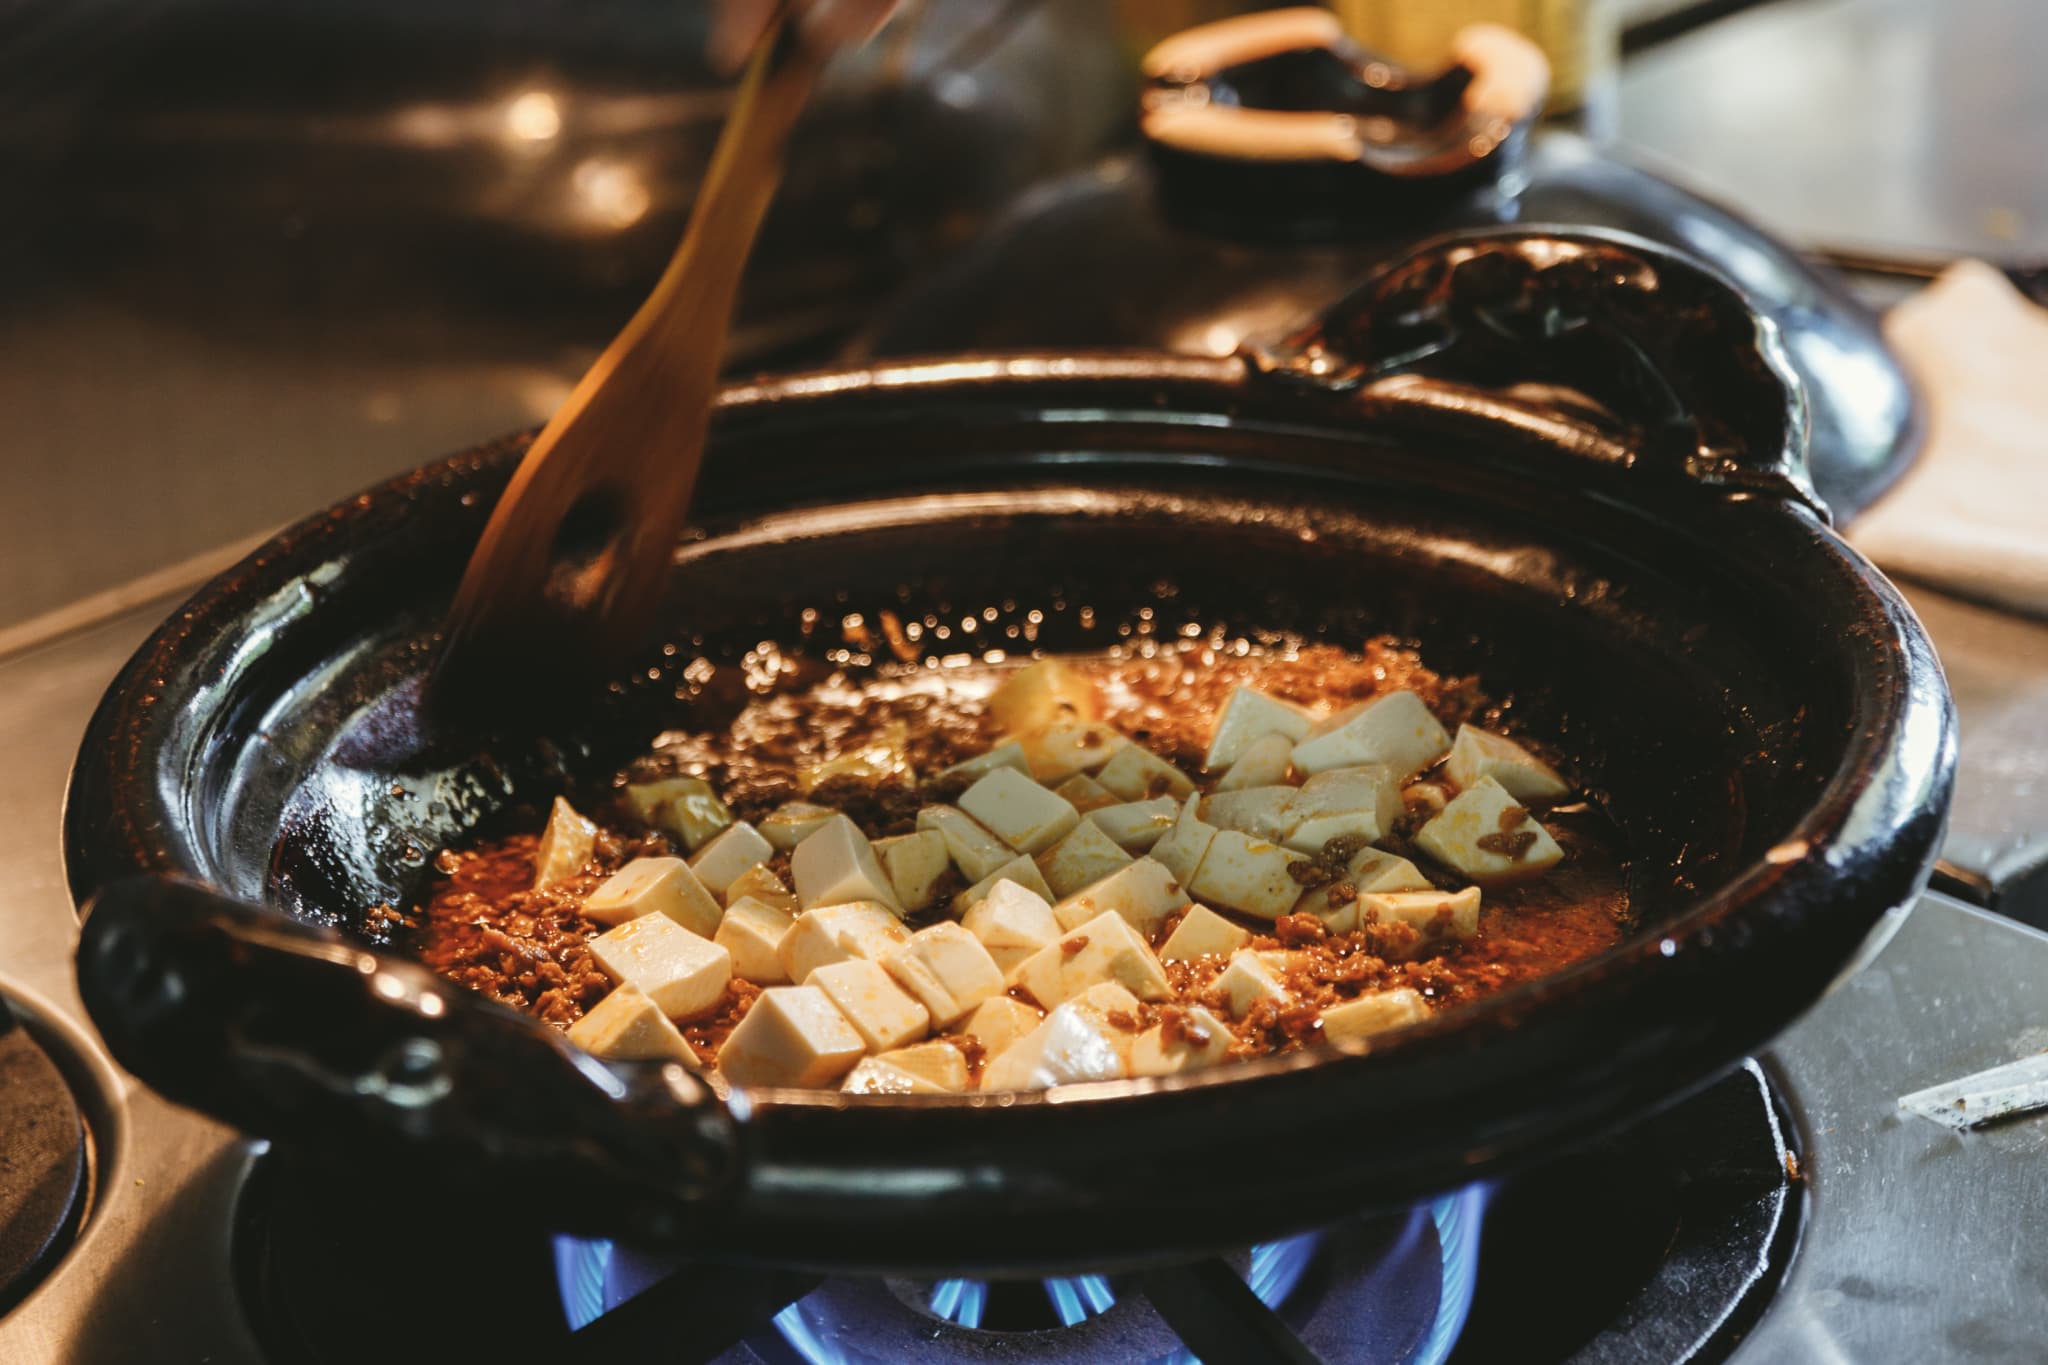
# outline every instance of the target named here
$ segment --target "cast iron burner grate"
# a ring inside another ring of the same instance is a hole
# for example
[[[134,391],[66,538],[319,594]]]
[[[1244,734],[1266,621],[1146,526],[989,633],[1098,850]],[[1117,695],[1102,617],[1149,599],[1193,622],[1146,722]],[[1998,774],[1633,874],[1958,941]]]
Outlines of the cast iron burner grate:
[[[39,1042],[18,1022],[4,999],[0,999],[0,1314],[26,1296],[74,1237],[86,1207],[91,1165],[86,1125],[68,1082]]]

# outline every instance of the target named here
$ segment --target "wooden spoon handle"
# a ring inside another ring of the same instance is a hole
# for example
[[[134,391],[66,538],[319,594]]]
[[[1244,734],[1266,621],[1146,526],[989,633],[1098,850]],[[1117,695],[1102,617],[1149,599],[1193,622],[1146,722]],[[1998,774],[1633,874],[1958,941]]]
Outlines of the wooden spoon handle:
[[[825,56],[798,38],[785,10],[766,29],[747,66],[681,243],[652,292],[536,438],[503,494],[465,571],[448,619],[441,673],[475,681],[478,672],[550,658],[594,669],[619,662],[642,641],[653,622],[696,482],[732,309],[744,263],[779,182],[784,147]]]

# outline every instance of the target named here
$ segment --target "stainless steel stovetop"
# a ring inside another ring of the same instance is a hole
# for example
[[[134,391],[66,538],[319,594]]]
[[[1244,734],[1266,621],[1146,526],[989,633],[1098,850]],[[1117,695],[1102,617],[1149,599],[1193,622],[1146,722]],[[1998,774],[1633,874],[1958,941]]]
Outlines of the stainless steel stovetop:
[[[2048,935],[1931,893],[1894,924],[1891,939],[1760,1059],[1790,1112],[1804,1191],[1801,1239],[1780,1287],[1732,1358],[1739,1362],[2039,1361],[2048,1347],[2048,1248],[2037,1232],[2048,1211],[2048,1114],[1961,1135],[1899,1113],[1896,1096],[2048,1047]],[[232,1364],[264,1360],[239,1303],[228,1256],[238,1188],[261,1146],[166,1103],[121,1073],[100,1051],[74,991],[71,959],[77,924],[62,870],[59,825],[66,776],[87,716],[122,661],[177,599],[168,594],[0,659],[0,992],[23,1014],[80,1093],[96,1144],[95,1193],[81,1236],[35,1291],[0,1322],[0,1361],[66,1360],[83,1365],[147,1358]],[[1952,847],[1989,866],[1978,845],[2009,859],[2033,841],[2021,831],[2004,840],[1980,818]],[[1615,1358],[1659,1359],[1668,1349],[1638,1335]],[[1964,671],[1966,749],[1971,749],[1971,705],[2013,690],[1969,689]],[[1987,730],[2019,723],[2009,707],[1983,716]],[[1953,636],[1968,612],[1929,615]]]

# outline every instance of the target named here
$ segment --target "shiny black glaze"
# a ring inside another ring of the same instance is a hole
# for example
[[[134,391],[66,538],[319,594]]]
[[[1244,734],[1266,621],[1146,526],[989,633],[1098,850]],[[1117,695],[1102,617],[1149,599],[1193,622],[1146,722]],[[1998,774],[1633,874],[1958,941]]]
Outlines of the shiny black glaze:
[[[1160,357],[972,358],[779,380],[727,391],[701,493],[702,538],[679,555],[669,619],[715,658],[797,635],[801,607],[1047,605],[1044,648],[1102,644],[1134,612],[1350,639],[1382,629],[1418,639],[1429,662],[1514,696],[1519,723],[1572,753],[1626,831],[1642,928],[1611,953],[1361,1050],[1299,1053],[1181,1080],[1070,1088],[1051,1095],[853,1098],[830,1092],[728,1093],[680,1075],[595,1067],[538,1025],[306,921],[358,928],[360,908],[419,887],[422,854],[643,746],[673,684],[661,666],[548,723],[477,731],[453,707],[429,722],[417,702],[427,640],[520,440],[434,464],[300,525],[200,593],[143,648],[105,701],[84,744],[66,823],[70,876],[87,915],[80,989],[118,1059],[171,1097],[379,1173],[419,1178],[445,1203],[517,1182],[524,1210],[553,1224],[745,1259],[954,1270],[1108,1262],[1238,1243],[1463,1182],[1668,1102],[1769,1038],[1816,997],[1922,883],[1946,814],[1954,757],[1953,713],[1931,647],[1897,593],[1828,530],[1801,496],[1796,399],[1754,412],[1762,381],[1785,372],[1771,331],[1707,275],[1640,242],[1533,235],[1436,243],[1365,288],[1366,314],[1332,319],[1332,386],[1241,363]],[[1600,333],[1644,359],[1712,337],[1730,363],[1638,392],[1583,376],[1615,411],[1545,390],[1541,402],[1498,387],[1500,355],[1459,338],[1497,309]],[[1424,358],[1377,347],[1417,325],[1446,341]],[[1435,302],[1374,318],[1414,278]],[[1631,293],[1588,287],[1606,271],[1628,276]]]

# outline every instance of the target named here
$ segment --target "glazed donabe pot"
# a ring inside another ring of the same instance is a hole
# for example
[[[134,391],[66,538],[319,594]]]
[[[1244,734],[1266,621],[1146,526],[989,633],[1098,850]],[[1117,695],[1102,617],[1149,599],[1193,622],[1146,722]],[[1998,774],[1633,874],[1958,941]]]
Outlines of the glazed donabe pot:
[[[1535,231],[1440,239],[1377,275],[1319,327],[1223,361],[1150,356],[965,357],[745,384],[724,394],[692,536],[679,550],[662,632],[630,670],[537,716],[425,694],[438,618],[525,436],[430,465],[299,524],[201,591],[149,640],[113,686],[86,735],[66,814],[70,878],[87,915],[78,964],[83,997],[119,1061],[170,1098],[332,1160],[341,1177],[409,1178],[444,1208],[504,1199],[551,1227],[729,1259],[946,1272],[1111,1263],[1249,1242],[1465,1183],[1668,1103],[1772,1037],[1834,981],[1922,886],[1943,825],[1954,765],[1954,715],[1930,645],[1899,595],[1829,529],[1801,471],[1802,408],[1766,326],[1704,269],[1631,238]],[[1639,927],[1606,955],[1401,1032],[1187,1076],[1016,1094],[858,1098],[826,1090],[742,1092],[674,1066],[599,1064],[547,1027],[460,990],[378,944],[364,911],[421,897],[429,854],[543,806],[569,773],[599,778],[668,728],[717,719],[674,700],[680,668],[696,655],[732,663],[763,641],[817,655],[803,621],[883,608],[956,617],[995,609],[990,636],[1038,611],[1041,649],[1084,649],[1189,623],[1357,643],[1383,631],[1414,640],[1434,668],[1477,675],[1527,732],[1557,742],[1624,831]]]

